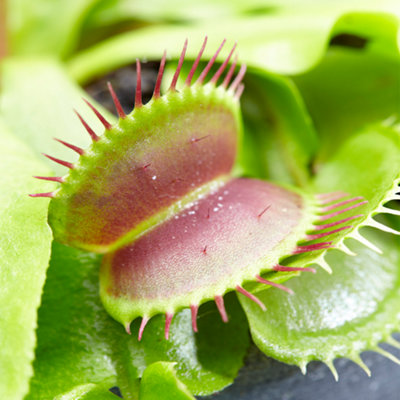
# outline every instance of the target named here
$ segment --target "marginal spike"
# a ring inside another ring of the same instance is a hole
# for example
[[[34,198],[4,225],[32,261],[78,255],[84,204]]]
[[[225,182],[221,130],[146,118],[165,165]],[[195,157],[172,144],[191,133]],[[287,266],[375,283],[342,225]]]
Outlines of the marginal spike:
[[[58,182],[59,183],[63,183],[65,181],[63,177],[49,177],[37,176],[33,176],[34,178],[42,180]]]
[[[165,339],[168,340],[169,338],[170,327],[173,316],[173,313],[166,312],[165,329]]]
[[[330,203],[330,202],[338,200],[348,196],[348,194],[347,193],[338,191],[338,192],[327,193],[323,194],[317,194],[316,197],[320,200],[320,204],[322,205]]]
[[[59,159],[43,153],[44,156],[53,161],[68,168],[73,169],[74,167],[74,165],[72,163],[65,161]]]
[[[364,224],[369,226],[380,230],[386,232],[397,235],[400,235],[400,232],[385,225],[375,220],[371,217],[366,220]]]
[[[215,84],[216,84],[218,80],[224,71],[232,56],[236,48],[237,44],[238,43],[235,43],[228,56],[217,71],[214,75],[210,81],[210,83]]]
[[[341,243],[337,245],[337,250],[341,251],[347,255],[352,256],[356,256],[357,254],[348,248],[344,243],[345,242],[341,242]]]
[[[400,216],[400,211],[398,210],[397,210],[383,206],[380,206],[377,210],[378,213],[383,213],[390,214],[398,216]]]
[[[91,109],[103,125],[104,126],[106,130],[110,130],[112,127],[112,126],[105,118],[90,102],[84,98],[83,99],[85,102]]]
[[[186,38],[183,49],[181,53],[177,68],[174,74],[169,90],[175,91],[176,89],[176,85],[183,63],[187,47],[188,41]]]
[[[53,139],[56,140],[58,142],[71,149],[80,155],[82,155],[84,154],[84,150],[79,147],[76,146],[69,143],[56,138]]]
[[[117,112],[120,118],[122,119],[126,118],[126,115],[116,94],[112,86],[111,82],[107,82],[108,89],[110,93],[112,98]]]
[[[236,290],[240,293],[244,295],[254,302],[264,311],[266,311],[266,307],[262,301],[252,294],[244,289],[244,288],[238,285],[237,287],[236,285]]]
[[[344,200],[321,208],[320,212],[324,213],[342,206],[348,204],[352,203],[358,200],[363,200],[365,199],[361,196],[357,196],[359,197],[356,197]]]
[[[240,83],[237,90],[236,91],[234,95],[234,97],[238,100],[239,100],[244,90],[244,86],[245,87],[243,83]]]
[[[33,194],[29,194],[30,197],[44,197],[51,198],[55,197],[53,192],[47,192],[45,193],[39,193]]]
[[[221,316],[222,321],[225,323],[229,322],[228,321],[228,318],[224,304],[223,296],[218,295],[214,297],[214,298],[216,305]]]
[[[147,324],[150,319],[149,317],[143,316],[142,319],[139,329],[138,334],[138,341],[141,341],[143,334],[145,328]]]
[[[78,112],[74,109],[74,111],[78,117],[80,121],[83,125],[91,137],[93,141],[97,141],[100,139],[98,135],[94,132],[88,124]]]
[[[229,88],[229,90],[235,92],[242,80],[246,72],[247,66],[244,64],[243,64],[240,69],[235,79],[231,84]]]
[[[216,52],[207,64],[203,71],[201,73],[199,77],[195,83],[202,84],[206,76],[213,65],[215,61],[223,47],[226,41],[226,39],[224,39],[219,47]]]
[[[332,274],[332,270],[330,266],[322,256],[318,261],[314,262],[317,264],[328,273],[331,274]]]
[[[400,349],[400,342],[395,339],[391,336],[389,336],[386,341],[388,344],[398,349]]]
[[[265,279],[260,276],[261,275],[256,275],[256,280],[261,283],[274,287],[287,292],[288,293],[292,295],[294,294],[293,290],[282,285]]]
[[[316,273],[316,271],[314,268],[306,267],[305,268],[299,267],[291,267],[279,265],[275,265],[273,268],[274,271],[287,272],[291,272],[302,271]]]
[[[359,207],[363,205],[368,203],[369,202],[365,200],[354,205],[348,207],[341,210],[339,210],[330,214],[320,216],[319,219],[320,221],[324,221],[341,214],[351,210]]]
[[[359,214],[357,215],[348,217],[331,223],[325,224],[314,224],[315,231],[316,230],[322,230],[336,226],[349,221],[363,217],[364,217],[364,214]]]
[[[130,322],[127,322],[124,326],[125,328],[125,332],[126,330],[127,334],[131,335],[130,324]]]
[[[160,63],[160,64],[156,82],[155,87],[153,94],[153,98],[155,98],[156,99],[160,97],[160,93],[162,80],[165,68],[166,58],[166,52],[165,49]]]
[[[303,375],[306,375],[307,371],[307,361],[301,361],[299,365],[299,367]]]
[[[307,240],[314,240],[328,236],[339,232],[347,229],[351,229],[353,227],[350,225],[346,226],[344,226],[330,231],[316,234],[311,234],[307,235]]]
[[[141,80],[141,67],[140,60],[138,59],[136,59],[136,73],[137,79],[136,83],[135,100],[135,108],[139,108],[142,107],[142,99]]]
[[[208,38],[209,37],[205,36],[202,46],[196,58],[188,75],[185,82],[185,85],[190,86],[191,84],[192,79],[200,61],[202,55],[206,46],[206,45]]]
[[[324,362],[330,370],[336,382],[339,380],[339,377],[336,369],[332,361],[333,360],[328,360],[330,361],[324,361]]]
[[[365,364],[359,355],[355,355],[350,358],[354,363],[355,363],[365,372],[368,377],[371,377],[371,372],[367,365]]]
[[[382,250],[368,240],[364,237],[357,231],[353,231],[350,237],[358,241],[362,244],[379,254],[383,254]]]
[[[317,243],[309,245],[299,246],[294,250],[292,254],[294,255],[296,254],[300,254],[313,251],[331,248],[333,248],[332,242],[320,242],[322,243]]]
[[[400,361],[397,357],[390,353],[391,352],[386,351],[380,347],[375,347],[377,348],[372,349],[376,352],[382,355],[395,363],[400,365]]]
[[[192,328],[194,332],[198,332],[197,322],[197,318],[198,310],[199,306],[197,305],[193,305],[193,304],[190,306],[191,312]]]
[[[226,75],[222,84],[222,87],[226,89],[228,86],[232,78],[235,69],[237,64],[238,58],[239,57],[235,56],[234,61],[231,65],[230,69],[228,71],[227,75]]]

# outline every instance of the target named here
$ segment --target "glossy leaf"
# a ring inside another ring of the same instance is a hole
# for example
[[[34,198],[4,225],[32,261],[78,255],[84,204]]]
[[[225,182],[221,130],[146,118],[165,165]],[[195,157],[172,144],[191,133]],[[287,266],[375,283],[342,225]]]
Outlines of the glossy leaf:
[[[166,361],[177,362],[177,376],[194,394],[208,394],[221,389],[231,383],[241,365],[248,342],[247,327],[244,316],[234,297],[227,301],[227,308],[232,320],[229,324],[223,324],[214,305],[206,304],[199,310],[199,331],[197,335],[192,332],[190,312],[184,311],[175,316],[172,323],[169,341],[164,340],[164,317],[158,317],[151,320],[140,344],[137,340],[139,325],[137,320],[132,326],[132,336],[128,335],[120,324],[111,319],[101,305],[98,293],[98,271],[100,257],[63,246],[55,243],[41,308],[39,312],[38,344],[34,366],[35,375],[31,383],[31,392],[27,399],[48,398],[72,390],[74,387],[90,383],[114,382],[126,397],[134,396],[138,389],[137,380],[148,365],[158,361]]]
[[[22,399],[28,390],[28,381],[32,374],[31,363],[34,357],[35,337],[35,330],[37,322],[37,309],[39,305],[49,259],[52,236],[51,231],[47,224],[47,215],[48,199],[35,200],[27,196],[33,191],[50,189],[53,185],[36,183],[31,175],[32,171],[45,174],[50,172],[25,145],[10,134],[3,122],[0,119],[0,184],[1,188],[0,195],[0,306],[1,310],[0,325],[0,343],[2,343],[2,354],[0,360],[0,398],[13,400]]]
[[[162,362],[157,362],[147,367],[143,374],[140,385],[139,400],[194,400],[194,398],[185,386],[178,379],[174,370],[174,363]]]
[[[93,384],[85,384],[74,388],[67,393],[61,394],[54,397],[54,400],[116,400],[120,398],[109,390],[109,385],[103,384],[99,385]]]

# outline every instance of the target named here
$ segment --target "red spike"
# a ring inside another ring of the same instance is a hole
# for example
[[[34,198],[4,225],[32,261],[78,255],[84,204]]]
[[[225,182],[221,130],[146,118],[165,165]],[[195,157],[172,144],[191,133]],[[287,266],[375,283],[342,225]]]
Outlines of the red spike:
[[[110,93],[114,103],[115,107],[120,118],[122,119],[126,118],[126,115],[115,92],[110,82],[107,82],[108,89]]]
[[[204,69],[201,73],[199,77],[196,82],[197,83],[202,84],[206,76],[213,65],[220,52],[226,41],[226,39],[224,39],[214,55],[210,60]]]
[[[183,49],[181,53],[177,68],[173,77],[169,90],[175,91],[176,89],[176,85],[183,63],[187,47],[188,41],[186,38]]]
[[[170,327],[173,316],[173,315],[174,314],[166,312],[165,329],[165,339],[168,340],[169,338]]]
[[[294,250],[292,254],[294,255],[296,254],[300,254],[313,251],[326,249],[335,247],[333,245],[332,247],[332,242],[320,242],[322,243],[317,243],[309,245],[299,246]]]
[[[205,139],[211,136],[211,134],[198,138],[194,138],[190,139],[190,141],[188,142],[192,143],[196,143]]]
[[[164,72],[166,60],[166,51],[164,51],[163,56],[161,60],[159,69],[156,82],[154,91],[153,96],[156,99],[160,97],[160,93],[162,80]]]
[[[210,207],[208,207],[206,219],[210,219]]]
[[[211,83],[216,84],[218,80],[222,74],[230,60],[237,45],[237,43],[235,43],[227,58],[226,59],[214,75],[210,81]]]
[[[89,106],[100,121],[102,123],[106,130],[110,130],[112,127],[112,126],[103,116],[89,101],[83,98],[83,99],[88,106]]]
[[[240,293],[244,295],[257,304],[258,304],[263,311],[266,311],[266,306],[255,296],[249,292],[244,289],[244,288],[238,285],[237,287],[236,285],[236,290]]]
[[[202,251],[205,256],[207,253],[207,246],[208,248],[207,244],[203,249]]]
[[[191,310],[192,328],[194,332],[198,332],[197,321],[198,305],[192,305],[190,306]]]
[[[143,334],[145,328],[150,318],[149,318],[145,316],[142,319],[139,329],[138,336],[138,341],[141,341]]]
[[[345,218],[341,220],[326,224],[316,225],[314,225],[315,229],[317,230],[321,230],[333,227],[349,221],[359,218],[364,217],[364,214],[359,214],[357,215]]]
[[[191,69],[186,79],[185,84],[185,85],[190,86],[193,76],[196,70],[202,55],[206,46],[207,40],[208,39],[206,35],[202,45],[202,46],[196,59],[193,64]]]
[[[236,91],[234,95],[234,97],[238,100],[239,100],[243,92],[245,87],[243,83],[240,83],[237,90]]]
[[[282,285],[265,279],[260,276],[261,275],[256,275],[256,280],[261,283],[278,288],[279,289],[285,291],[290,294],[294,294],[293,290]]]
[[[265,212],[272,206],[270,205],[269,205],[261,211],[257,216],[258,219],[260,219]]]
[[[240,69],[237,76],[230,86],[229,90],[235,91],[238,87],[242,80],[245,74],[247,67],[245,64],[243,64]]]
[[[80,114],[75,110],[74,111],[85,128],[91,137],[93,141],[98,141],[99,139],[99,138],[95,133],[90,127]]]
[[[30,197],[42,197],[53,198],[55,197],[53,192],[47,192],[45,193],[39,193],[33,194],[29,194]]]
[[[143,166],[139,168],[144,170],[148,168],[151,164],[152,163],[148,163],[148,164],[143,165],[145,166]]]
[[[273,268],[274,271],[285,272],[289,272],[302,271],[311,272],[315,274],[316,272],[317,271],[313,268],[292,267],[283,266],[279,265],[275,265]]]
[[[53,139],[56,140],[58,142],[71,149],[80,155],[82,155],[84,154],[84,150],[79,147],[76,146],[61,140],[56,138]]]
[[[307,235],[307,240],[310,240],[308,241],[319,239],[330,235],[344,230],[352,228],[351,224],[347,226],[341,227],[334,230],[322,233],[316,234]]]
[[[352,206],[350,206],[341,210],[326,215],[320,216],[319,220],[322,221],[324,221],[341,214],[368,203],[369,202],[365,200]]]
[[[229,322],[228,321],[228,318],[224,304],[224,301],[223,296],[215,296],[214,299],[219,312],[221,316],[222,321],[225,323]]]
[[[141,65],[139,59],[136,59],[136,70],[137,80],[136,84],[135,101],[135,108],[139,108],[143,106],[142,101],[141,80]]]
[[[66,167],[72,169],[74,168],[74,165],[72,163],[65,161],[59,159],[43,153],[43,155],[49,159]]]
[[[222,84],[222,87],[226,89],[228,86],[234,73],[234,71],[236,67],[238,59],[237,55],[234,59],[234,61],[231,66],[229,70],[228,71],[227,75],[226,75]]]
[[[359,196],[350,199],[344,200],[340,202],[321,208],[320,212],[324,213],[334,209],[350,203],[354,202],[358,200],[363,200],[365,199],[361,196]]]
[[[64,182],[64,178],[62,177],[49,177],[37,176],[33,176],[34,178],[42,180],[51,181],[62,183]]]

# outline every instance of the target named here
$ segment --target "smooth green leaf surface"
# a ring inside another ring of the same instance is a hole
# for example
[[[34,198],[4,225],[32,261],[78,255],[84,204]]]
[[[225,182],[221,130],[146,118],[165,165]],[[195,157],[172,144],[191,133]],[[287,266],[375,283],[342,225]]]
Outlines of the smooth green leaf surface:
[[[370,40],[368,47],[371,51],[398,56],[397,38],[399,27],[399,20],[396,16],[382,13],[365,13],[361,12],[345,13],[341,10],[334,11],[321,7],[316,9],[297,10],[293,13],[270,15],[259,15],[222,20],[215,24],[201,23],[192,26],[158,25],[138,29],[116,36],[78,54],[69,63],[69,70],[74,78],[81,82],[87,81],[94,77],[127,64],[133,63],[136,57],[151,59],[160,59],[164,49],[168,49],[168,55],[174,58],[179,57],[185,37],[189,38],[190,43],[187,53],[187,58],[194,58],[200,49],[205,33],[210,37],[203,57],[211,57],[225,36],[232,42],[237,41],[240,52],[240,60],[252,66],[283,74],[297,74],[306,71],[319,62],[325,52],[331,37],[344,33],[363,36],[367,35]]]
[[[384,255],[379,255],[359,244],[351,247],[358,253],[357,257],[350,257],[336,251],[332,253],[329,260],[334,269],[333,275],[328,276],[322,272],[315,274],[303,274],[298,278],[292,280],[286,285],[296,292],[294,296],[289,296],[274,289],[257,294],[268,307],[267,312],[263,313],[247,299],[240,300],[248,316],[253,339],[259,348],[268,355],[285,362],[298,365],[303,368],[310,360],[321,360],[328,363],[338,357],[347,357],[357,362],[359,353],[363,351],[375,349],[379,342],[387,340],[394,331],[399,329],[398,305],[400,300],[400,275],[399,240],[391,235],[377,232],[369,232],[368,238],[384,250]]]
[[[31,365],[34,356],[35,334],[37,319],[37,309],[39,305],[49,259],[52,236],[51,231],[47,224],[47,215],[48,199],[31,199],[28,194],[37,191],[49,189],[54,185],[40,183],[32,178],[32,170],[42,175],[50,172],[25,145],[10,134],[0,119],[0,264],[0,340],[2,351],[0,359],[0,398],[11,400],[22,399],[28,389],[28,382],[33,372]]]
[[[400,117],[400,59],[372,53],[366,49],[354,49],[339,47],[331,47],[318,66],[305,74],[293,78],[302,94],[320,137],[321,145],[318,156],[318,162],[325,161],[336,151],[344,140],[368,124],[392,117]]]
[[[109,391],[109,384],[108,386],[104,384],[100,385],[92,384],[87,384],[76,387],[67,393],[62,394],[55,397],[54,400],[116,400],[120,398]]]
[[[55,137],[83,148],[87,147],[90,142],[90,137],[78,119],[73,110],[78,110],[94,130],[100,134],[104,132],[104,128],[87,105],[83,102],[82,97],[89,98],[68,76],[61,64],[53,60],[47,59],[6,59],[1,66],[2,88],[0,95],[0,110],[13,132],[32,147],[50,166],[56,173],[61,174],[65,173],[65,168],[45,158],[41,154],[46,153],[58,158],[69,161],[74,161],[77,157],[76,153],[53,140]],[[98,107],[110,122],[114,122],[114,117],[99,106]]]
[[[157,362],[147,367],[143,374],[140,385],[139,400],[194,400],[194,398],[183,384],[178,379],[174,370],[174,363],[162,362]]]
[[[39,312],[38,344],[34,366],[35,374],[31,384],[31,392],[27,399],[49,398],[90,382],[96,384],[114,378],[115,383],[127,398],[134,398],[138,388],[136,379],[141,376],[147,366],[158,361],[178,362],[176,369],[178,378],[195,394],[208,394],[221,389],[232,382],[240,367],[249,341],[245,318],[234,296],[227,298],[226,303],[231,322],[224,325],[214,304],[208,303],[200,308],[198,322],[199,334],[192,333],[190,311],[184,310],[175,316],[172,323],[169,342],[164,339],[164,316],[158,316],[149,321],[140,344],[136,339],[140,321],[135,321],[132,325],[132,336],[128,335],[120,324],[111,319],[101,305],[98,293],[98,271],[100,257],[63,246],[55,243],[41,308]]]

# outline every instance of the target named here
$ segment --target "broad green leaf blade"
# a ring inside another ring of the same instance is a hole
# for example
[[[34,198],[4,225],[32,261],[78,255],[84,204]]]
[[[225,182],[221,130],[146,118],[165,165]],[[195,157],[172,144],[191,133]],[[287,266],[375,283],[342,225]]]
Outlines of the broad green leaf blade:
[[[246,88],[241,101],[242,105],[246,132],[243,138],[242,152],[239,161],[240,168],[239,172],[243,175],[247,175],[275,180],[280,182],[293,181],[299,185],[304,185],[309,178],[309,166],[315,154],[318,144],[318,139],[310,118],[299,93],[290,79],[271,74],[259,69],[252,69],[247,74],[245,82]]]
[[[297,74],[308,70],[319,62],[326,50],[330,38],[343,33],[367,36],[371,40],[369,45],[372,51],[398,56],[398,47],[397,38],[399,27],[399,20],[396,16],[382,13],[366,13],[360,12],[346,13],[340,10],[333,11],[321,9],[310,9],[295,12],[271,15],[260,15],[222,20],[215,24],[201,23],[190,26],[158,25],[142,28],[116,36],[82,52],[69,61],[69,70],[73,77],[81,82],[85,82],[96,76],[100,76],[109,71],[133,62],[136,57],[151,59],[160,59],[164,49],[168,48],[168,54],[174,58],[178,58],[185,38],[189,38],[190,42],[187,53],[187,58],[195,58],[200,48],[206,31],[209,38],[208,45],[203,57],[211,58],[214,50],[226,36],[232,43],[237,40],[240,51],[240,59],[248,65],[283,74]]]
[[[141,342],[136,341],[140,322],[136,320],[132,326],[132,336],[128,335],[120,324],[111,319],[101,305],[98,293],[98,269],[100,262],[100,257],[63,246],[55,243],[41,308],[39,312],[38,344],[34,366],[35,375],[31,383],[31,392],[27,399],[51,398],[60,393],[68,392],[76,386],[113,379],[123,393],[134,393],[137,389],[137,380],[148,365],[158,361],[166,361],[177,362],[177,376],[194,394],[208,394],[221,389],[232,382],[242,364],[242,360],[249,342],[245,318],[234,296],[227,300],[228,313],[232,315],[230,324],[223,324],[215,305],[207,304],[200,308],[198,324],[199,334],[192,333],[190,312],[186,310],[176,315],[172,322],[169,342],[164,339],[164,317],[153,318],[146,328]]]
[[[101,385],[91,384],[79,385],[81,386],[76,387],[67,393],[61,394],[55,397],[54,396],[54,400],[117,400],[119,397],[109,391],[110,385],[102,384]]]
[[[10,51],[15,55],[36,55],[41,54],[48,55],[63,56],[73,50],[79,37],[80,29],[83,21],[85,17],[92,8],[100,0],[59,0],[55,1],[37,0],[33,2],[28,0],[7,0],[8,11],[8,22],[10,34]]]
[[[326,161],[340,146],[342,142],[368,124],[390,118],[400,117],[400,59],[374,53],[365,49],[355,49],[332,47],[318,66],[305,74],[293,78],[299,88],[321,138],[321,147],[319,151],[317,162]]]
[[[0,307],[1,311],[0,322],[0,341],[2,349],[2,355],[0,359],[0,398],[13,400],[22,399],[28,390],[28,382],[33,372],[31,364],[34,357],[35,337],[35,330],[37,322],[37,309],[39,305],[49,259],[52,236],[51,231],[47,224],[47,215],[48,199],[39,200],[28,197],[28,194],[40,190],[50,189],[53,185],[40,183],[31,178],[32,170],[42,175],[50,172],[25,145],[10,134],[1,120],[0,123],[0,236]]]
[[[334,268],[334,272],[331,276],[321,273],[315,275],[303,274],[298,278],[290,281],[287,286],[295,291],[295,296],[288,296],[274,289],[257,294],[268,307],[267,312],[262,313],[247,299],[240,300],[248,316],[253,339],[258,347],[268,355],[285,362],[298,365],[304,370],[310,360],[322,360],[329,365],[336,357],[347,357],[360,364],[359,355],[364,350],[376,350],[379,342],[391,340],[391,334],[400,328],[398,316],[398,305],[400,301],[400,267],[399,240],[386,234],[375,232],[369,232],[368,238],[384,250],[384,254],[380,256],[359,244],[351,247],[358,253],[357,257],[350,257],[335,251],[329,259]]]
[[[73,110],[77,109],[93,129],[100,134],[104,129],[87,105],[83,102],[82,97],[88,97],[67,75],[61,64],[53,60],[47,59],[8,59],[1,64],[2,90],[0,94],[0,110],[13,132],[32,147],[39,154],[46,153],[70,162],[76,160],[76,153],[56,142],[55,137],[83,148],[87,147],[90,141],[90,137],[75,114]],[[58,173],[63,173],[65,168],[41,156],[48,162],[52,169]],[[111,122],[115,119],[107,112],[102,110],[103,115]]]
[[[143,374],[140,386],[139,400],[194,400],[194,398],[185,386],[179,381],[174,370],[174,363],[162,362],[157,362],[147,367]]]

